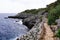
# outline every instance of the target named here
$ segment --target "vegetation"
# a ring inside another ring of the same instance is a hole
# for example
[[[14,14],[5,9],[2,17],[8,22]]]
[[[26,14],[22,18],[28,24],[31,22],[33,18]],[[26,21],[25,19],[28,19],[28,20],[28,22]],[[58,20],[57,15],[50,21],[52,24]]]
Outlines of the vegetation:
[[[23,13],[27,13],[36,14],[41,11],[44,10],[45,10],[45,8],[42,8],[38,9],[33,9],[29,10],[29,9],[22,12]]]
[[[49,25],[54,24],[55,24],[55,20],[59,18],[60,14],[60,5],[57,6],[57,7],[49,11],[48,18],[48,23]]]
[[[59,37],[60,39],[60,28],[56,34],[56,37]]]
[[[46,10],[48,11],[54,8],[58,5],[60,4],[60,0],[59,0],[55,1],[55,2],[48,5],[47,4],[47,9]]]
[[[48,11],[48,23],[49,25],[56,24],[55,22],[55,20],[59,18],[60,15],[60,3],[58,4],[58,2],[60,2],[60,1],[56,1],[55,3],[49,5],[49,7],[47,8]],[[48,10],[48,8],[50,9]],[[50,8],[49,7],[50,7]]]
[[[60,0],[57,0],[57,1],[48,5],[47,6],[46,10],[48,13],[48,24],[51,25],[55,25],[57,23],[55,22],[57,18],[58,20],[60,17]],[[56,35],[56,37],[60,38],[60,29],[58,29]]]

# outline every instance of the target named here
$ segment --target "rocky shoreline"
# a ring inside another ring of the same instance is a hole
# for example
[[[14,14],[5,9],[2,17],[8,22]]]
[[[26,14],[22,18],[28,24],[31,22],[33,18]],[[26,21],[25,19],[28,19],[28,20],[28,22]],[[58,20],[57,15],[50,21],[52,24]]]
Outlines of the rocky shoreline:
[[[13,16],[8,16],[8,18],[21,19],[22,19],[23,25],[27,26],[30,30],[37,22],[38,21],[40,21],[41,23],[43,14],[45,11],[42,11],[40,12],[36,14],[24,13],[18,13],[17,15]]]
[[[40,11],[42,12],[38,12],[37,14],[31,14],[27,13],[29,14],[25,13],[18,13],[17,15],[13,16],[8,16],[8,18],[13,18],[22,19],[23,25],[27,26],[30,30],[28,30],[30,31],[25,34],[27,35],[21,35],[23,36],[16,39],[19,40],[37,40],[41,39],[42,36],[44,32],[44,21],[42,21],[43,18],[41,17],[46,16],[45,11]]]

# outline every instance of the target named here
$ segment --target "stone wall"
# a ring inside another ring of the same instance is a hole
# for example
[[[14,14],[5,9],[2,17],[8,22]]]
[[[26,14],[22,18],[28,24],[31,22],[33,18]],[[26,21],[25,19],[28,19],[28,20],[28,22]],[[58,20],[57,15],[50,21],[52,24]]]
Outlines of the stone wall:
[[[30,31],[24,35],[19,38],[16,39],[18,40],[41,40],[39,39],[43,36],[44,30],[44,22],[40,22],[42,23],[36,23]]]

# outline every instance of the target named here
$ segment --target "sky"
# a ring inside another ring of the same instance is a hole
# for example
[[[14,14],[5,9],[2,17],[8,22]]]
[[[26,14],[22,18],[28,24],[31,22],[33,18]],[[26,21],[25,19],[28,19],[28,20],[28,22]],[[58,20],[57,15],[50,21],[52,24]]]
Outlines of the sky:
[[[0,0],[0,13],[18,13],[27,9],[35,9],[42,8],[46,7],[46,5],[56,1],[57,0]]]

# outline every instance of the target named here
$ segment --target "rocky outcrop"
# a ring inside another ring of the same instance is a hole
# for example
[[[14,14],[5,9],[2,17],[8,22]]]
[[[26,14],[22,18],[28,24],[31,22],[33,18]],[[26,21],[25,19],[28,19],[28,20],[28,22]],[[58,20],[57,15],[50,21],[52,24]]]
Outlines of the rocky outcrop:
[[[8,18],[13,18],[24,19],[22,20],[24,25],[25,25],[30,29],[29,32],[24,35],[23,35],[19,38],[16,39],[19,40],[37,40],[41,39],[42,36],[44,32],[44,21],[42,21],[42,16],[44,15],[45,11],[40,11],[42,12],[38,12],[37,14],[23,13],[18,13],[17,15],[13,16],[8,16]]]
[[[35,24],[35,22],[36,24],[38,20],[41,21],[41,17],[44,13],[46,11],[40,11],[42,12],[38,12],[37,14],[25,13],[18,13],[17,15],[13,16],[8,16],[8,18],[14,18],[23,19],[23,24],[26,25],[30,30]]]
[[[8,16],[8,18],[12,18],[23,19],[33,16],[33,14],[28,13],[30,14],[26,13],[18,13],[17,15],[13,16]]]
[[[22,20],[25,22],[27,22],[31,23],[29,22],[34,23],[34,26],[32,26],[31,30],[24,35],[23,35],[15,40],[41,40],[43,36],[45,28],[44,27],[44,21],[45,20],[41,21],[40,16],[36,15],[37,16],[32,16],[29,18]],[[43,18],[42,17],[42,19],[43,19]],[[26,23],[25,24],[26,26]],[[29,23],[27,23],[27,24],[28,24]]]
[[[38,22],[36,21],[40,21],[41,22],[40,18],[39,18],[36,16],[33,16],[29,17],[25,19],[23,19],[23,24],[25,25],[30,29]]]
[[[42,38],[44,31],[44,22],[40,22],[42,23],[36,23],[30,31],[24,35],[23,35],[19,38],[15,39],[18,40],[40,40]]]

